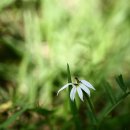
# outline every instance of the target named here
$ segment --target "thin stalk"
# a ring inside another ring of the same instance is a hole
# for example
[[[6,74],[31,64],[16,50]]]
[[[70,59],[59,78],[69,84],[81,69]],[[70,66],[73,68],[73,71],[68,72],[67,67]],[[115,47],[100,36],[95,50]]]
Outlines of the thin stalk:
[[[91,101],[91,100],[87,94],[84,95],[86,96],[88,103],[90,111],[91,110],[93,118],[94,122],[93,120],[94,125],[97,125],[98,123],[98,122],[95,111],[94,107]]]
[[[69,98],[70,106],[72,115],[73,115],[74,122],[75,124],[76,130],[81,130],[82,129],[81,126],[81,122],[79,117],[77,108],[75,100],[73,101],[70,100],[70,98]],[[68,79],[68,83],[72,83],[70,70],[69,67],[68,63],[67,65]],[[70,88],[69,86],[69,97],[70,97],[71,86]]]

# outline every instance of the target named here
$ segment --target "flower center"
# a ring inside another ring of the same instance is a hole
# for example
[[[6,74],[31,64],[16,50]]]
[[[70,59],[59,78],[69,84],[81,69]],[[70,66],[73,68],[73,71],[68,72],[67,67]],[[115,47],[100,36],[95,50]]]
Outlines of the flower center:
[[[80,82],[80,81],[76,76],[75,78],[78,85]]]
[[[79,85],[78,83],[74,83],[74,84],[77,88]]]

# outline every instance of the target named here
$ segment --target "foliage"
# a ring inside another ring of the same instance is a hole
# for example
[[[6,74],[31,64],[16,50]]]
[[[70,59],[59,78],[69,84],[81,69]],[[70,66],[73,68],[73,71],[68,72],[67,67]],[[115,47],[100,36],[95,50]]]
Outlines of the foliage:
[[[58,88],[64,84],[67,80],[66,63],[69,63],[71,67],[71,75],[90,80],[96,88],[96,93],[92,93],[92,99],[95,106],[96,114],[99,119],[104,119],[104,122],[99,129],[129,129],[128,121],[130,117],[129,111],[130,107],[129,96],[129,68],[130,58],[129,54],[130,50],[129,41],[130,27],[130,4],[129,0],[114,0],[116,1],[108,0],[61,0],[3,0],[0,4],[0,124],[2,124],[1,128],[16,129],[20,128],[21,130],[32,129],[74,129],[73,119],[70,115],[68,103],[68,96],[64,93],[58,97],[56,95]],[[83,128],[90,129],[94,129],[89,118],[92,116],[91,111],[84,109],[85,105],[76,98],[77,108]],[[117,88],[114,80],[114,76],[119,74],[123,74],[115,78],[121,90]],[[127,79],[124,82],[122,75]],[[41,112],[48,113],[47,115],[41,114]],[[103,117],[104,113],[107,113],[104,118]],[[14,110],[18,107],[21,109]],[[107,115],[111,116],[109,119]]]

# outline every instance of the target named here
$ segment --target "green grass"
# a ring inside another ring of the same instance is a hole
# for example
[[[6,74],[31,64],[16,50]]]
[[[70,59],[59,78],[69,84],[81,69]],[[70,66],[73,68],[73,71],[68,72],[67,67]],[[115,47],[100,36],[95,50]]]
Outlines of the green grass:
[[[92,95],[92,100],[96,110],[96,115],[100,119],[109,108],[113,111],[107,115],[100,129],[108,128],[109,129],[129,129],[129,124],[128,126],[130,104],[129,101],[129,97],[125,98],[118,106],[113,108],[120,97],[129,93],[129,70],[130,58],[129,54],[130,50],[129,40],[130,28],[129,30],[130,22],[129,16],[130,14],[130,4],[129,0],[120,0],[116,1],[108,0],[72,0],[70,1],[60,0],[4,0],[4,2],[0,2],[0,123],[6,129],[18,129],[22,130],[49,129],[59,130],[61,129],[75,129],[70,112],[68,97],[65,92],[57,97],[56,94],[58,89],[67,83],[66,63],[69,63],[71,69],[72,83],[75,75],[81,79],[85,79],[91,82],[97,90]],[[91,114],[83,103],[78,100],[78,98],[76,99],[78,111],[83,128],[90,129],[94,129],[91,120]],[[122,88],[122,79],[117,79],[119,85],[116,84],[115,76],[120,74],[122,74],[125,80],[123,84],[128,87],[126,92],[126,88]],[[29,109],[35,109],[38,108],[49,111],[55,111],[46,115],[33,111]],[[28,110],[23,111],[26,105]],[[13,104],[8,105],[8,101]]]

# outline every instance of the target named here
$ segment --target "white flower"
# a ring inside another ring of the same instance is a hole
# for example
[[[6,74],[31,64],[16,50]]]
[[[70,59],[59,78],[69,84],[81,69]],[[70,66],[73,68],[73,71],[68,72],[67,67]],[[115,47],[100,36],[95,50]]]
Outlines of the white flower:
[[[77,83],[69,83],[65,85],[60,89],[59,89],[57,94],[58,96],[59,92],[63,90],[71,85],[72,85],[72,88],[70,93],[70,97],[72,101],[74,101],[76,92],[76,90],[81,100],[83,101],[83,92],[82,91],[86,92],[90,97],[90,90],[88,89],[92,89],[95,90],[95,89],[88,81],[84,80],[79,80],[76,76],[75,80],[76,78]]]

